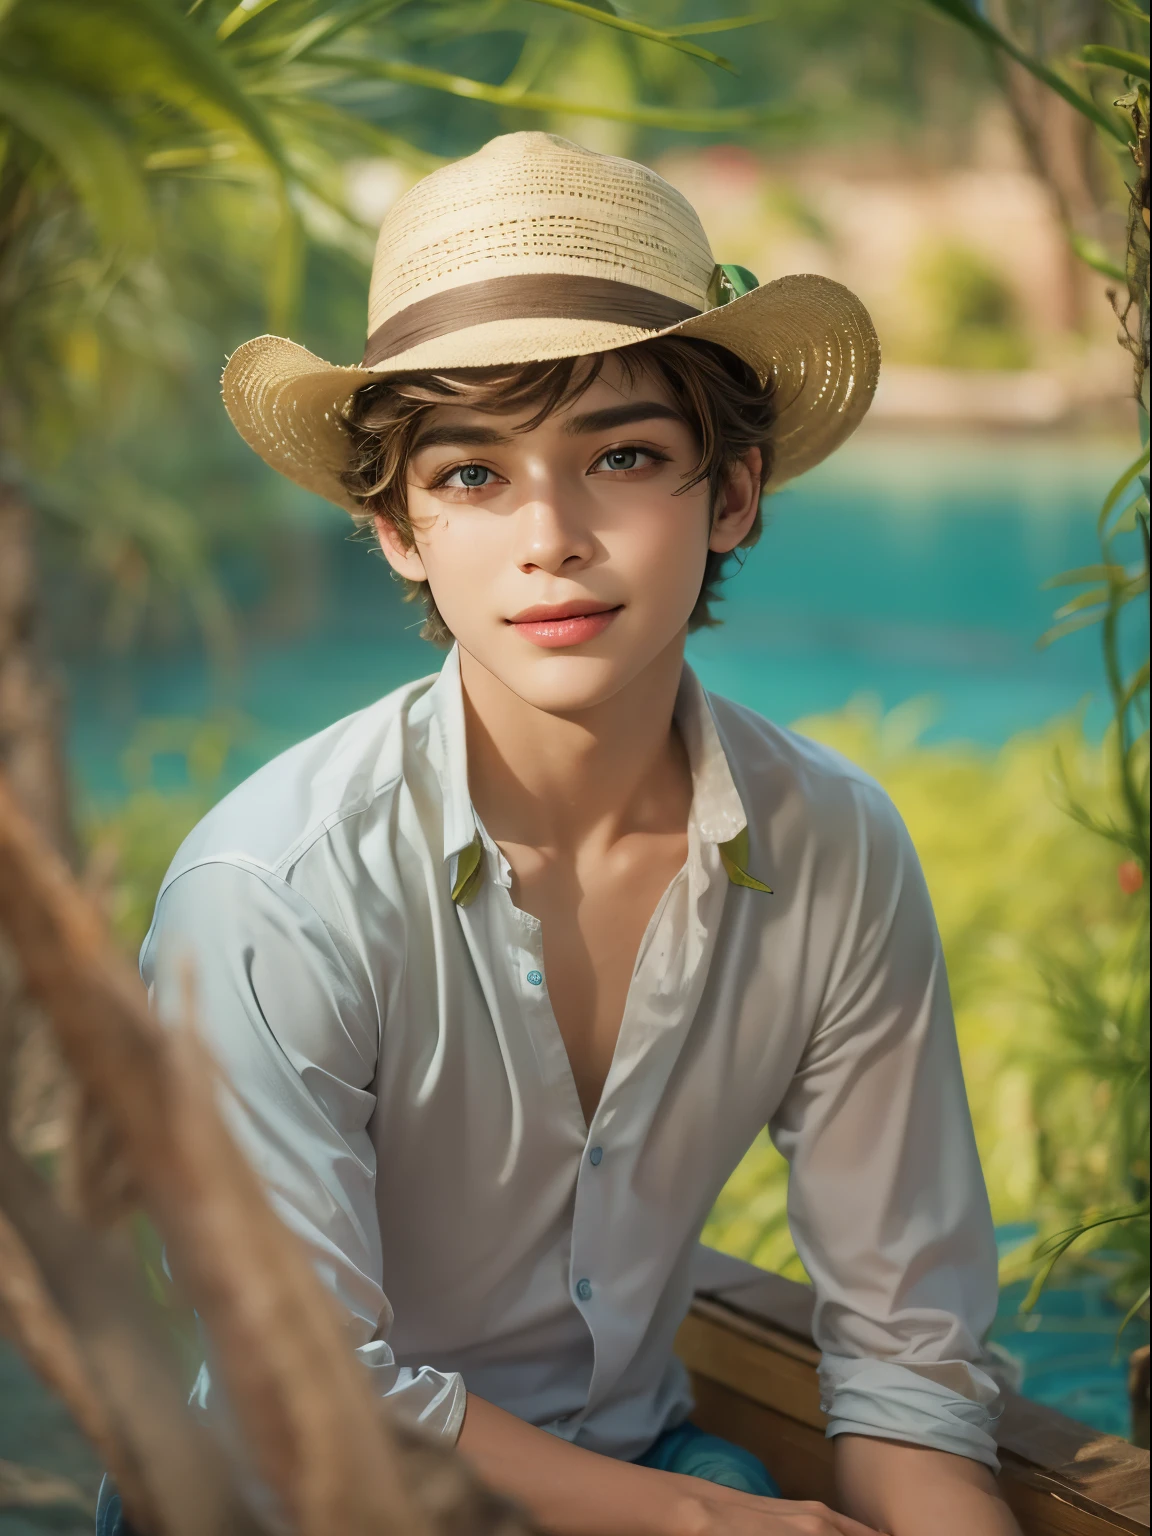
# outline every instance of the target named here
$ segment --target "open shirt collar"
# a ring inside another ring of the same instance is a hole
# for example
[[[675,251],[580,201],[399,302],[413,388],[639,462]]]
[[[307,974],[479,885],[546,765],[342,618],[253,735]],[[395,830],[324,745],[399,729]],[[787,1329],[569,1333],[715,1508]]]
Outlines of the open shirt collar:
[[[685,662],[673,714],[686,749],[693,783],[691,818],[701,843],[731,845],[747,828],[747,818],[721,742],[707,694],[691,667]],[[442,749],[438,770],[442,798],[445,860],[452,859],[475,842],[480,830],[468,787],[466,734],[458,647],[454,645],[427,697],[439,729]]]

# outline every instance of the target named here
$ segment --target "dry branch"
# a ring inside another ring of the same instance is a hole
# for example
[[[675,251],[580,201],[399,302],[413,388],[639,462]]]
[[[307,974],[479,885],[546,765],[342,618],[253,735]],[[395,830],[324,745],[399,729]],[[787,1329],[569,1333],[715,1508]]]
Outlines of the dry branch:
[[[340,1315],[297,1239],[280,1223],[219,1115],[214,1069],[189,1021],[167,1030],[151,1016],[140,981],[105,943],[99,920],[63,865],[35,832],[0,778],[0,926],[10,942],[26,992],[49,1016],[61,1051],[99,1128],[97,1161],[112,1178],[111,1204],[133,1189],[165,1240],[174,1275],[211,1340],[215,1371],[256,1468],[298,1536],[441,1536],[525,1532],[506,1508],[480,1491],[458,1459],[387,1427],[345,1335]],[[0,1155],[0,1201],[26,1244],[91,1368],[93,1353],[122,1380],[130,1361],[141,1403],[168,1392],[145,1327],[123,1329],[110,1292],[127,1286],[113,1238],[95,1234],[33,1190],[34,1173],[18,1158]],[[190,1525],[175,1511],[170,1479],[175,1469],[188,1496],[188,1478],[210,1473],[225,1498],[228,1483],[183,1414],[181,1443],[145,1446],[129,1400],[116,1390],[115,1436],[136,1455],[160,1532],[255,1529],[250,1522]],[[169,1469],[162,1481],[152,1474],[161,1462]]]
[[[134,1464],[123,1454],[99,1394],[93,1387],[68,1324],[47,1293],[34,1259],[12,1225],[0,1214],[0,1320],[33,1369],[65,1403],[73,1419],[115,1477],[126,1509],[141,1529],[155,1528],[156,1518],[145,1488],[140,1484]]]

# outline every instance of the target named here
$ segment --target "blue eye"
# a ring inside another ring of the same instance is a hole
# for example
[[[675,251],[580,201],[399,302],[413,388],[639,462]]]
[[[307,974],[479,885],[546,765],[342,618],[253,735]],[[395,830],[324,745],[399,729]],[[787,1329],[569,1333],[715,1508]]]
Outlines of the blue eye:
[[[482,465],[470,464],[456,468],[443,484],[450,486],[456,485],[465,488],[481,488],[487,484],[492,472]]]
[[[604,454],[600,462],[606,466],[610,471],[626,471],[636,468],[642,452],[635,448],[621,448],[615,450],[611,450]]]

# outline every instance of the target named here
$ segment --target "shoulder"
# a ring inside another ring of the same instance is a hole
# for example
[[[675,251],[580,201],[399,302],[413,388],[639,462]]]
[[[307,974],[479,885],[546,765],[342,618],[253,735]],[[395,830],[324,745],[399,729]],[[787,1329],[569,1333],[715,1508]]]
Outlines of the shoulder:
[[[734,780],[742,799],[752,834],[791,831],[823,844],[865,834],[869,840],[899,840],[905,835],[902,820],[888,794],[874,778],[836,750],[768,720],[747,707],[710,693],[708,699]]]
[[[395,691],[365,709],[344,718],[274,758],[229,793],[197,825],[176,852],[160,889],[161,898],[178,879],[200,868],[223,865],[249,872],[269,887],[290,882],[294,868],[317,843],[347,833],[349,823],[387,802],[404,778],[405,744],[415,707],[435,680],[433,675]]]

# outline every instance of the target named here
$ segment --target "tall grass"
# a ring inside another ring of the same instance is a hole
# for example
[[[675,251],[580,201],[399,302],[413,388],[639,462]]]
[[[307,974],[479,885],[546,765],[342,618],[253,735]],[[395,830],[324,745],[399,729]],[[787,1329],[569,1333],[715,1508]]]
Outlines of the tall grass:
[[[1013,738],[997,751],[918,744],[924,711],[913,703],[887,714],[863,699],[842,712],[800,722],[798,729],[839,749],[875,776],[891,794],[910,830],[924,867],[943,940],[969,1097],[995,1220],[1036,1222],[1042,1234],[1055,1234],[1088,1213],[1126,1208],[1148,1190],[1147,971],[1137,960],[1146,951],[1147,887],[1124,852],[1067,812],[1069,797],[1100,820],[1110,815],[1118,793],[1112,744],[1089,744],[1074,719]],[[784,1220],[787,1167],[763,1134],[723,1190],[705,1232],[705,1241],[771,1269],[802,1275]],[[1130,1261],[1117,1276],[1118,1295],[1129,1306],[1147,1285],[1147,1255],[1137,1233],[1124,1236],[1104,1227],[1097,1241],[1130,1248]],[[1016,1254],[1009,1273],[1025,1272],[1032,1245]]]

